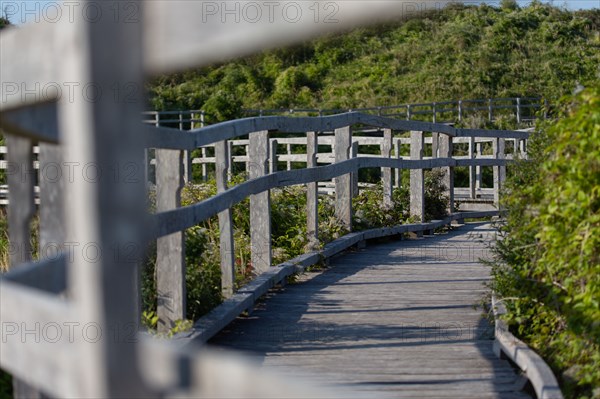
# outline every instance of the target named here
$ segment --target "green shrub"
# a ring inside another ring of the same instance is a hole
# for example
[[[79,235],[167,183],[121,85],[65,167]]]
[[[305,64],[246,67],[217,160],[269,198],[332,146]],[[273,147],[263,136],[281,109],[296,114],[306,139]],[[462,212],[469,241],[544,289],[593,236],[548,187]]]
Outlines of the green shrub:
[[[493,268],[494,279],[493,288],[504,298],[509,311],[509,322],[512,329],[542,355],[557,373],[566,396],[572,398],[600,398],[600,284],[600,86],[596,85],[571,99],[562,120],[540,126],[540,131],[532,138],[529,149],[530,160],[520,162],[511,169],[502,204],[507,208],[506,221],[501,227],[504,237],[496,246],[497,260]]]

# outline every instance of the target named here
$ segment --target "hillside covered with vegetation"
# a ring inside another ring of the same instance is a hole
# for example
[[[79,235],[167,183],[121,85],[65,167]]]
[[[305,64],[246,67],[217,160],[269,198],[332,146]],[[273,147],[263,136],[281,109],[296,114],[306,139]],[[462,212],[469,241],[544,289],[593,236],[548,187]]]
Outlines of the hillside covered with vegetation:
[[[585,85],[597,78],[600,55],[600,10],[571,12],[535,1],[527,8],[519,8],[514,1],[504,0],[501,7],[452,5],[443,10],[424,13],[405,21],[325,37],[289,48],[276,50],[224,64],[157,78],[150,86],[151,106],[157,110],[180,109],[203,109],[216,121],[241,116],[241,108],[289,108],[293,107],[330,108],[352,108],[474,98],[528,96],[542,96],[552,100],[571,92],[578,83]]]

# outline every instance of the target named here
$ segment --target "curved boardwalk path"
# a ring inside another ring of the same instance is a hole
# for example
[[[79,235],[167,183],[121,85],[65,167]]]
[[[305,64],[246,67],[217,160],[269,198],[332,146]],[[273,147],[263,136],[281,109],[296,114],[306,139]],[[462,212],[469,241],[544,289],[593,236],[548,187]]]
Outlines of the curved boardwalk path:
[[[299,277],[299,281],[269,295],[248,318],[239,318],[213,339],[211,344],[244,351],[267,367],[294,376],[310,376],[316,383],[335,386],[358,397],[431,398],[439,397],[474,398],[525,398],[529,396],[519,391],[520,378],[507,361],[498,359],[492,352],[493,329],[482,317],[482,309],[475,307],[487,292],[484,284],[489,277],[489,269],[478,261],[488,255],[487,244],[493,239],[494,231],[488,224],[476,223],[466,225],[449,233],[419,239],[381,243],[336,258],[325,271],[307,273]]]

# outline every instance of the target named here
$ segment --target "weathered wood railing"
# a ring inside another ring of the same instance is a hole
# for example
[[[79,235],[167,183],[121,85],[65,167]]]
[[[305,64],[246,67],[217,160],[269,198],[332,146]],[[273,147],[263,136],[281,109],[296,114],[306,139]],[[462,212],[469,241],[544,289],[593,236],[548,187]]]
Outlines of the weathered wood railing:
[[[543,111],[542,117],[547,118],[547,102],[539,97],[511,97],[507,98],[463,99],[462,100],[419,103],[349,109],[319,109],[303,108],[281,109],[249,109],[244,111],[248,116],[289,115],[317,115],[321,116],[353,111],[410,120],[422,118],[435,123],[450,123],[461,122],[468,117],[481,116],[486,120],[493,122],[500,116],[513,117],[517,124],[532,122],[536,120],[539,112]]]
[[[505,153],[505,140],[514,140],[516,146],[528,138],[528,132],[472,129],[459,129],[443,124],[400,120],[354,112],[326,117],[256,117],[227,122],[183,133],[166,128],[147,128],[150,148],[156,148],[157,192],[159,213],[154,216],[154,233],[159,239],[157,271],[158,280],[160,325],[165,329],[171,328],[175,321],[185,317],[185,294],[182,289],[185,278],[183,259],[182,231],[218,214],[220,223],[222,288],[225,296],[233,295],[234,267],[233,230],[230,207],[249,197],[252,264],[258,274],[258,291],[244,287],[239,295],[228,301],[219,310],[200,321],[195,330],[189,336],[207,339],[228,321],[250,306],[259,294],[297,270],[297,265],[305,266],[320,259],[319,254],[306,255],[272,271],[271,231],[269,190],[292,185],[307,184],[307,229],[309,242],[318,243],[317,185],[318,181],[335,180],[335,210],[338,220],[348,231],[352,230],[353,176],[362,168],[383,168],[383,188],[382,207],[389,206],[393,186],[392,171],[410,170],[410,211],[421,223],[365,233],[357,233],[327,248],[321,255],[332,255],[332,247],[338,251],[367,237],[430,230],[454,219],[495,215],[498,211],[467,213],[454,212],[453,181],[454,167],[472,167],[493,166],[495,193],[500,192],[508,159]],[[179,208],[179,192],[183,185],[182,152],[208,145],[214,145],[218,194],[199,203]],[[450,201],[449,219],[428,224],[424,221],[424,169],[444,168]],[[291,139],[307,144],[307,153],[303,155],[308,168],[279,171],[272,167],[274,154],[269,134],[305,132],[305,139]],[[229,153],[230,143],[248,134],[249,162],[248,169],[250,180],[227,189],[227,177],[233,160]],[[380,143],[385,156],[352,156],[352,126],[378,128],[381,136],[365,138],[368,143]],[[492,140],[494,155],[486,158],[464,157],[453,158],[453,143],[467,140],[473,150],[476,140]],[[410,131],[410,159],[391,157],[393,132]],[[322,137],[333,145],[334,163],[317,167],[318,145]],[[426,133],[432,133],[433,157],[423,158]],[[318,132],[334,131],[334,137],[321,136]]]
[[[387,234],[428,230],[466,215],[454,212],[447,220],[353,233],[317,251],[278,267],[270,267],[270,239],[268,219],[268,189],[291,184],[309,184],[309,232],[318,239],[315,222],[316,180],[336,177],[337,215],[349,227],[351,219],[350,175],[362,167],[411,168],[412,214],[423,215],[423,168],[444,167],[451,173],[454,166],[493,165],[498,183],[502,182],[505,138],[526,139],[527,133],[458,130],[448,126],[386,119],[354,113],[314,119],[258,118],[229,122],[188,133],[161,127],[140,125],[139,116],[145,108],[142,89],[147,76],[182,70],[284,44],[298,42],[327,31],[338,30],[402,14],[399,2],[338,2],[337,24],[316,23],[312,17],[291,23],[283,17],[262,25],[247,21],[225,23],[220,17],[198,23],[208,2],[126,2],[95,2],[84,0],[77,5],[99,11],[92,21],[85,12],[63,13],[72,17],[61,21],[4,30],[0,36],[0,70],[3,76],[0,121],[8,146],[7,162],[17,169],[8,174],[9,200],[8,209],[11,271],[0,277],[0,366],[16,377],[15,396],[34,397],[42,393],[58,397],[272,396],[311,396],[303,386],[296,390],[276,379],[263,377],[250,368],[240,368],[218,356],[190,347],[183,351],[171,342],[158,342],[139,332],[139,269],[148,240],[159,239],[159,270],[173,269],[159,275],[161,307],[174,306],[160,314],[165,325],[179,317],[184,307],[182,230],[218,213],[221,225],[225,292],[230,294],[231,261],[230,252],[231,205],[251,195],[253,261],[262,272],[252,283],[236,292],[216,311],[197,323],[189,338],[206,337],[239,310],[247,309],[270,284],[296,269],[362,240]],[[178,189],[182,183],[181,151],[194,149],[215,143],[220,193],[209,200],[178,209]],[[357,123],[386,129],[386,154],[390,149],[390,130],[411,131],[411,160],[382,158],[351,158],[351,126]],[[268,173],[268,130],[308,132],[309,169]],[[251,180],[228,190],[223,183],[228,165],[224,141],[240,137],[250,133]],[[39,142],[40,171],[47,165],[59,165],[55,175],[43,172],[40,177],[40,261],[32,262],[30,245],[36,172],[33,168],[32,147]],[[493,137],[497,156],[493,159],[454,159],[450,157],[454,137]],[[143,150],[157,147],[158,214],[148,216]],[[335,130],[336,164],[315,168],[316,132]],[[440,159],[423,159],[423,132],[441,133]],[[91,99],[79,88],[91,85],[106,95]],[[282,6],[298,6],[298,2],[282,2]],[[384,199],[391,189],[386,182]]]

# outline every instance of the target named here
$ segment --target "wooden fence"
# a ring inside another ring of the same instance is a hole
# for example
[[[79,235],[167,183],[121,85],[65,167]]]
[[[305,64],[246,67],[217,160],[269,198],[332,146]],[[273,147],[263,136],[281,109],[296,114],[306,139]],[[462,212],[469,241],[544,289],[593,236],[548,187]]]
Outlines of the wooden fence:
[[[437,123],[450,123],[463,122],[466,118],[479,117],[490,122],[496,122],[499,116],[513,118],[518,125],[534,121],[540,116],[544,119],[548,117],[548,102],[540,97],[510,97],[508,98],[466,99],[461,100],[421,103],[412,103],[408,104],[350,109],[314,109],[304,108],[282,109],[252,109],[244,110],[245,114],[249,116],[285,115],[293,116],[298,115],[316,115],[321,116],[353,111],[409,120],[422,120]]]
[[[307,225],[312,239],[318,241],[316,181],[335,179],[336,215],[350,230],[352,218],[352,175],[364,167],[385,168],[383,204],[389,204],[392,169],[410,169],[411,213],[423,220],[423,169],[444,168],[451,188],[454,167],[493,166],[496,188],[501,186],[507,161],[504,150],[506,139],[527,140],[527,132],[456,129],[448,125],[395,119],[358,113],[312,118],[260,117],[227,122],[183,133],[179,129],[141,125],[144,77],[183,69],[285,43],[297,42],[329,30],[342,29],[400,13],[399,2],[341,2],[337,25],[316,24],[312,19],[294,25],[286,21],[271,24],[199,22],[205,2],[129,2],[127,6],[140,11],[134,24],[124,18],[85,18],[78,13],[74,19],[5,30],[0,36],[2,83],[17,83],[18,92],[4,91],[0,105],[0,126],[4,129],[8,151],[8,209],[11,271],[0,278],[0,311],[1,317],[0,366],[15,377],[15,396],[97,397],[248,396],[256,397],[311,396],[305,386],[295,390],[281,380],[258,375],[256,371],[190,345],[184,349],[172,342],[155,340],[140,331],[139,268],[149,241],[158,241],[157,278],[161,325],[168,326],[185,314],[183,231],[218,213],[221,230],[222,287],[229,299],[195,325],[179,342],[206,338],[240,312],[251,307],[260,294],[295,271],[368,238],[413,231],[422,232],[465,217],[488,216],[498,212],[464,214],[452,212],[446,220],[352,233],[321,249],[276,267],[271,266],[269,189],[304,183],[308,189]],[[184,180],[183,151],[189,151],[214,144],[218,195],[196,204],[179,208],[179,193]],[[233,293],[231,206],[250,196],[252,262],[260,274],[249,285]],[[307,168],[269,173],[269,134],[274,131],[306,133]],[[227,142],[248,135],[249,181],[228,189],[225,183],[229,160]],[[381,128],[385,157],[352,157],[352,127],[358,125]],[[493,139],[494,158],[452,158],[453,141],[467,137],[473,144],[477,137]],[[59,90],[48,90],[49,85],[68,82],[90,83],[108,93],[116,87],[126,89],[127,96],[60,96]],[[30,242],[37,171],[33,170],[32,148],[39,142],[39,260],[33,262]],[[144,157],[146,149],[156,149],[157,214],[148,215]],[[326,166],[316,166],[319,132],[333,131],[335,162]],[[410,159],[389,158],[393,131],[410,131]],[[114,16],[124,2],[78,2],[100,10],[99,16]],[[425,131],[436,137],[437,158],[423,159]]]

